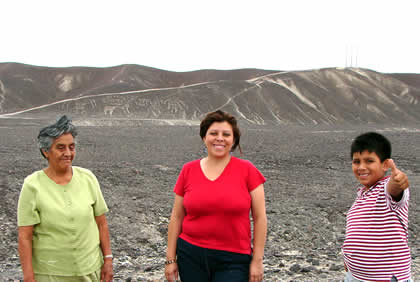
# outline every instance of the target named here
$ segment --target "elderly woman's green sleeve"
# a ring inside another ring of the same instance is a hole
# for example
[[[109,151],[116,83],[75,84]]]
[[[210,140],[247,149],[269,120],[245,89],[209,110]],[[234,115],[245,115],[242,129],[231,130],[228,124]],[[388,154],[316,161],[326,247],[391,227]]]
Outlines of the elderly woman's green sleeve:
[[[106,212],[108,212],[108,208],[102,193],[100,187],[99,183],[96,177],[93,173],[92,173],[94,180],[95,185],[96,199],[94,205],[93,204],[94,214],[95,216],[99,216],[105,213]]]
[[[17,218],[18,222],[18,226],[29,226],[34,225],[40,223],[40,218],[36,203],[36,195],[37,197],[36,188],[32,184],[25,180],[23,185],[21,191],[18,202]]]

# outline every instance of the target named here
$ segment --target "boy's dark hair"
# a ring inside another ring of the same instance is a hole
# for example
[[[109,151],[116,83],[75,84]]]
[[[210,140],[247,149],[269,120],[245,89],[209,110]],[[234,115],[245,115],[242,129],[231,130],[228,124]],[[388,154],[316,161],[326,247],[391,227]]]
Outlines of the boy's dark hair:
[[[387,159],[391,158],[391,144],[389,140],[381,134],[374,132],[367,132],[355,138],[351,146],[351,159],[353,159],[353,154],[357,152],[361,153],[366,150],[370,153],[375,152],[379,158],[381,162],[385,161]]]

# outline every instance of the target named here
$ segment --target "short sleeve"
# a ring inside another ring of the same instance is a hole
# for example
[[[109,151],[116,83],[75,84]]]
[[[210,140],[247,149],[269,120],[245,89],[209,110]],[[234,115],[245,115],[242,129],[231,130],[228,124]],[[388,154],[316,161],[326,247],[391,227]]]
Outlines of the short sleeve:
[[[185,191],[185,179],[186,169],[185,165],[184,165],[179,175],[173,190],[175,194],[176,194],[179,196],[184,197]]]
[[[94,214],[95,216],[99,216],[105,213],[106,212],[108,212],[108,208],[102,193],[100,187],[99,183],[96,177],[92,172],[91,174],[93,179],[94,187],[94,188],[96,192],[96,200],[94,204],[93,205]]]
[[[36,189],[25,180],[21,190],[18,202],[18,206],[17,215],[18,226],[28,226],[35,225],[40,223],[40,218],[36,203]]]
[[[262,174],[251,162],[247,161],[248,169],[248,177],[247,181],[248,191],[250,192],[252,191],[260,185],[266,182],[266,179]]]

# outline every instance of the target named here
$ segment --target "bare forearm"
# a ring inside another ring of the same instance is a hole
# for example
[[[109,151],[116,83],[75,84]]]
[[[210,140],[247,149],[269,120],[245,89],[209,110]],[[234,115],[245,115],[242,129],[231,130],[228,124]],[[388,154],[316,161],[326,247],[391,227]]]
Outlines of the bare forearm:
[[[19,238],[18,243],[18,250],[24,278],[24,281],[29,281],[34,278],[34,275],[32,263],[32,240],[30,239]]]
[[[113,277],[113,270],[112,257],[105,257],[112,254],[111,249],[111,247],[109,230],[105,214],[103,214],[103,215],[95,217],[96,222],[98,227],[99,234],[100,244],[101,249],[104,256],[104,263],[101,269],[101,281],[112,281]]]
[[[168,229],[168,242],[167,251],[166,255],[167,259],[175,259],[176,255],[176,250],[177,240],[181,232],[182,228],[182,220],[181,218],[171,217],[171,218]]]
[[[254,231],[253,252],[253,259],[260,260],[262,260],[264,255],[264,249],[266,240],[267,228],[267,220],[265,216],[260,216],[262,217],[255,218],[254,221]]]
[[[267,220],[265,208],[265,200],[264,193],[263,184],[261,184],[251,192],[251,199],[252,215],[254,223],[253,260],[255,262],[261,262],[261,267],[264,254],[264,249],[266,240],[267,228]]]
[[[111,247],[109,229],[106,221],[99,226],[98,226],[100,237],[100,244],[103,255],[108,255],[112,254]]]

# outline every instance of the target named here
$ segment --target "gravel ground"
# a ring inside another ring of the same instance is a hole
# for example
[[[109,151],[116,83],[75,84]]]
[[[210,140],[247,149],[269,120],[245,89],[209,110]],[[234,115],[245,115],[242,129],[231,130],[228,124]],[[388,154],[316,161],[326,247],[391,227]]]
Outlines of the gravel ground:
[[[352,176],[349,149],[352,139],[360,133],[370,130],[379,130],[389,138],[393,145],[393,157],[398,167],[407,173],[411,182],[410,231],[409,238],[413,260],[413,279],[420,280],[420,242],[417,236],[420,230],[419,196],[420,176],[420,128],[415,126],[391,127],[370,125],[362,126],[289,126],[267,127],[243,126],[241,144],[244,152],[242,158],[251,160],[267,178],[265,186],[268,226],[268,233],[265,254],[265,281],[339,281],[345,276],[340,250],[345,235],[345,215],[355,197],[357,183]],[[204,148],[199,137],[197,126],[164,126],[143,125],[126,127],[100,126],[80,127],[75,164],[92,170],[98,178],[110,210],[107,215],[110,229],[114,259],[115,281],[144,281],[163,280],[163,263],[165,259],[167,227],[174,197],[172,189],[182,165],[186,162],[204,156]],[[45,122],[37,120],[0,119],[0,193],[0,281],[22,279],[17,249],[16,207],[19,193],[24,177],[46,165],[36,146],[36,135]]]

